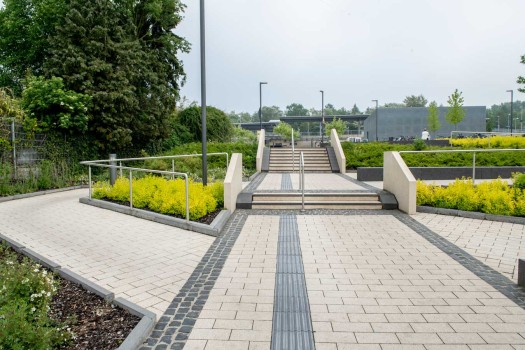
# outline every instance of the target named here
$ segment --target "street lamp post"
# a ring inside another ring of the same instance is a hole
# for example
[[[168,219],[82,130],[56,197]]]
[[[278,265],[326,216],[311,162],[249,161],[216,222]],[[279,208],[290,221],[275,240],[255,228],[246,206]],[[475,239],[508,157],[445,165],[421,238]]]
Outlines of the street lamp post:
[[[260,126],[260,130],[262,130],[262,85],[269,84],[266,82],[261,82],[259,83],[260,89],[260,105],[259,112]]]
[[[511,93],[511,104],[510,119],[511,123],[510,128],[510,133],[512,137],[513,127],[512,128],[513,120],[513,90],[508,90],[506,91]]]
[[[324,111],[324,91],[322,90],[320,90],[322,98],[322,113],[321,117],[322,117],[321,131],[322,135],[321,133],[322,138],[321,143],[321,147],[324,146],[324,137],[325,129],[324,131],[325,126]]]
[[[375,127],[376,141],[378,141],[378,100],[373,100],[371,101],[376,103],[376,110]]]
[[[202,136],[202,182],[205,187],[207,184],[207,140],[206,113],[206,82],[205,59],[205,7],[204,0],[200,0],[200,36],[201,70],[201,114]]]

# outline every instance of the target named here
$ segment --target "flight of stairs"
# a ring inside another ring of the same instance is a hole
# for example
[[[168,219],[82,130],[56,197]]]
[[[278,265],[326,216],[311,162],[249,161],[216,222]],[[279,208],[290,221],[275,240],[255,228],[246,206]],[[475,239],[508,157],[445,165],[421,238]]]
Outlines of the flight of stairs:
[[[305,209],[382,209],[382,204],[377,193],[322,193],[305,193]],[[260,193],[254,192],[252,199],[252,209],[302,209],[302,194],[297,192],[283,193]]]
[[[332,171],[326,148],[295,148],[295,171],[299,170],[300,153],[303,152],[305,165],[305,172],[331,173]],[[294,167],[293,164],[292,148],[270,148],[269,167],[269,172],[277,172],[281,173],[288,172],[292,172]]]

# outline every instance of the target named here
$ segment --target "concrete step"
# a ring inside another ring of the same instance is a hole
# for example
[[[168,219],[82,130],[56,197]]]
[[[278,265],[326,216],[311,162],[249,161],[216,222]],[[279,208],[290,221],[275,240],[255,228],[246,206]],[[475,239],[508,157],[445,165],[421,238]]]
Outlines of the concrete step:
[[[378,194],[372,193],[324,193],[305,193],[305,202],[327,202],[325,201],[340,202],[347,201],[349,202],[362,201],[366,202],[371,201],[379,202]],[[281,201],[285,202],[290,201],[301,201],[302,194],[297,192],[281,192],[277,193],[254,193],[252,201],[254,202]]]
[[[349,202],[345,201],[337,202],[328,202],[320,201],[316,202],[314,201],[312,202],[305,202],[305,209],[357,209],[380,210],[382,209],[382,204],[378,201],[363,201]],[[259,202],[252,202],[252,209],[302,209],[302,205],[301,201],[274,202],[272,201],[263,201]]]

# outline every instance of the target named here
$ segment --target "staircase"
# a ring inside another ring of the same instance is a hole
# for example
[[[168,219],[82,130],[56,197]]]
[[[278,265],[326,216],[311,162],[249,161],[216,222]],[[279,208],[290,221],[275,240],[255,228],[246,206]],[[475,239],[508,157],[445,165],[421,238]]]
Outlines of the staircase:
[[[303,151],[305,163],[305,172],[330,173],[333,171],[332,170],[328,156],[327,150],[324,148],[295,148],[295,169],[297,172],[299,164],[300,154]],[[293,154],[291,148],[270,148],[269,165],[269,172],[285,173],[293,171]]]
[[[305,193],[305,209],[382,209],[383,207],[378,194],[374,193]],[[260,193],[254,192],[251,205],[252,209],[302,209],[302,198],[301,193],[296,192],[284,193],[286,192],[274,193]]]

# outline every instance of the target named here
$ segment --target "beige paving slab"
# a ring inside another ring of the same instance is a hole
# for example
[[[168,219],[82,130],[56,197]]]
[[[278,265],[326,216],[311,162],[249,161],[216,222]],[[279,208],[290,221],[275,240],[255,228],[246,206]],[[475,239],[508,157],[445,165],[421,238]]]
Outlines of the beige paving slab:
[[[214,240],[212,237],[144,220],[79,203],[78,198],[89,195],[87,190],[83,189],[0,203],[0,232],[32,249],[38,253],[73,271],[124,298],[154,312],[160,317],[186,281]]]
[[[496,348],[502,345],[518,347],[525,346],[525,339],[520,329],[515,326],[525,319],[525,311],[461,265],[391,215],[337,215],[297,216],[304,264],[309,267],[305,273],[309,298],[315,301],[316,310],[312,314],[316,345],[328,346],[335,343],[338,348],[354,348],[350,345],[378,345],[383,349],[468,349],[480,346],[492,346]],[[315,269],[315,264],[322,264],[322,268]]]
[[[279,216],[259,216],[255,215],[248,217],[244,226],[216,282],[215,287],[211,292],[202,312],[189,338],[190,343],[197,341],[207,341],[206,349],[269,349],[272,329],[273,299],[275,283],[275,271],[263,272],[266,267],[275,267],[276,263],[277,245],[279,225]]]
[[[517,281],[517,258],[525,258],[525,225],[473,219],[442,215],[434,214],[418,213],[412,217],[425,225],[430,229],[466,251],[470,254],[486,264],[514,281]]]

